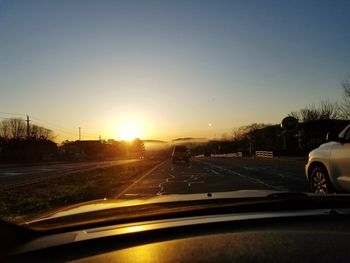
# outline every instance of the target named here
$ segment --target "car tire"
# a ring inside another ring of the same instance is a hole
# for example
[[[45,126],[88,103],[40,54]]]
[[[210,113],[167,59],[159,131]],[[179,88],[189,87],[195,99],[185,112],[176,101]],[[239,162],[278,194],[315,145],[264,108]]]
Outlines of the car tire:
[[[310,177],[310,181],[311,191],[314,193],[320,194],[324,194],[333,193],[334,191],[327,172],[323,167],[318,166],[314,168],[312,172]]]

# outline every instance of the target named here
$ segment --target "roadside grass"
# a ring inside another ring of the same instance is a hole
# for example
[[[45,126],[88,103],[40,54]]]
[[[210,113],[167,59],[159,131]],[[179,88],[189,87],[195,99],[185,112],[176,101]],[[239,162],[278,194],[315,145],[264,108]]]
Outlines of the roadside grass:
[[[2,220],[17,223],[21,222],[36,215],[69,205],[99,199],[107,198],[112,198],[137,179],[144,173],[154,167],[160,161],[150,160],[143,160],[138,162],[117,165],[105,168],[97,168],[93,170],[76,173],[53,178],[48,178],[40,182],[7,189],[0,192],[0,216]]]

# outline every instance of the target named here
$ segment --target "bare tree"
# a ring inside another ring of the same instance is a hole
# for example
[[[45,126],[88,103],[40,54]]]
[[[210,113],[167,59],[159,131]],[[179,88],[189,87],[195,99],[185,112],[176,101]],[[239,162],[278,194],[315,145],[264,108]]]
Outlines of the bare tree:
[[[31,133],[31,137],[35,139],[53,140],[55,137],[52,130],[36,125],[31,125],[30,127]]]
[[[321,120],[327,120],[336,119],[340,117],[340,112],[338,104],[328,99],[320,100],[320,104],[316,107],[315,105],[311,105],[302,109],[299,111],[295,112],[295,111],[290,113],[289,116],[290,116],[294,117],[300,121],[305,123],[307,122]]]
[[[25,138],[26,134],[26,125],[24,120],[19,118],[12,118],[8,120],[4,120],[2,123],[2,127],[3,132],[6,130],[7,137],[11,139],[12,138],[18,139]]]
[[[343,98],[340,105],[339,106],[340,115],[341,117],[346,119],[350,119],[350,76],[349,76],[343,81],[342,85],[343,91]]]
[[[339,108],[337,104],[338,103],[332,102],[328,99],[325,100],[323,100],[320,102],[319,111],[319,119],[323,120],[327,120],[336,119],[339,117],[339,112],[338,110]]]
[[[22,119],[17,118],[14,118],[10,119],[4,120],[0,122],[0,137],[7,139],[23,139],[27,138],[26,124],[24,120]],[[36,125],[30,125],[30,132],[31,138],[36,139],[52,140],[56,137],[55,136],[52,130]]]
[[[288,116],[293,117],[299,121],[301,120],[301,116],[300,112],[296,111],[294,111],[289,114],[288,115]]]
[[[9,126],[8,121],[4,120],[0,122],[0,137],[5,138],[3,139],[8,139],[9,137]]]
[[[304,108],[300,110],[300,114],[302,122],[306,122],[315,121],[320,119],[320,113],[317,108],[313,105],[309,105],[311,106]]]
[[[234,128],[232,131],[232,137],[233,141],[237,142],[238,141],[242,140],[243,137],[245,133],[244,128],[245,127],[237,127],[239,128]]]

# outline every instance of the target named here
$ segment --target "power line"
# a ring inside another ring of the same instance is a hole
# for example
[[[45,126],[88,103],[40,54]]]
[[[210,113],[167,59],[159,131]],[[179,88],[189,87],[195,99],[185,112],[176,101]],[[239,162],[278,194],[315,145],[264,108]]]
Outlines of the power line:
[[[0,112],[0,114],[10,115],[19,116],[28,116],[26,114],[18,113],[14,113],[4,112]]]
[[[41,123],[41,121],[39,122],[35,119],[36,120],[32,122],[35,124],[42,125],[44,125],[49,128],[53,130],[57,130],[63,133],[74,135],[76,134],[75,132],[64,129],[62,129],[57,127],[53,127],[51,124]],[[33,121],[33,118],[32,119]]]
[[[50,122],[41,119],[36,117],[31,116],[31,120],[32,124],[38,123],[40,127],[41,126],[43,125],[59,133],[62,133],[70,136],[73,137],[77,136],[77,132],[69,129],[64,128]],[[28,117],[29,118],[27,114],[16,113],[4,112],[0,111],[0,114],[16,116],[22,116],[27,117],[27,119],[23,118],[23,120],[27,122],[27,128],[29,123],[28,121]],[[92,139],[93,138],[95,139],[99,137],[99,133],[94,133],[84,132],[84,137]],[[0,115],[0,119],[5,120],[9,120],[13,118],[5,117],[1,117]],[[81,134],[80,137],[81,139]]]
[[[42,123],[50,126],[56,129],[58,129],[64,131],[68,131],[68,132],[76,134],[76,132],[72,130],[71,130],[58,126],[55,124],[39,119],[35,117],[32,117],[32,119]]]
[[[54,129],[63,131],[67,133],[70,133],[76,135],[76,131],[74,130],[67,129],[60,126],[57,126],[57,125],[40,119],[35,117],[32,117],[32,119],[43,123],[49,125],[54,128]],[[94,133],[84,132],[84,134],[85,134],[98,137],[99,134],[98,133]]]

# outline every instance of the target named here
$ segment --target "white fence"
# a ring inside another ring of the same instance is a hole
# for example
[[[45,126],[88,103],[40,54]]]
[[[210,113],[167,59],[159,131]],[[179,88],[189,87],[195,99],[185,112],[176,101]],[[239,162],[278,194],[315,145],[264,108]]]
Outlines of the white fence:
[[[273,158],[273,152],[271,151],[256,151],[255,153],[255,157],[258,158],[269,158],[269,159]]]
[[[242,155],[243,157],[242,152],[235,152],[237,153],[233,153],[219,154],[212,154],[211,157],[218,157],[231,158],[242,157]]]

